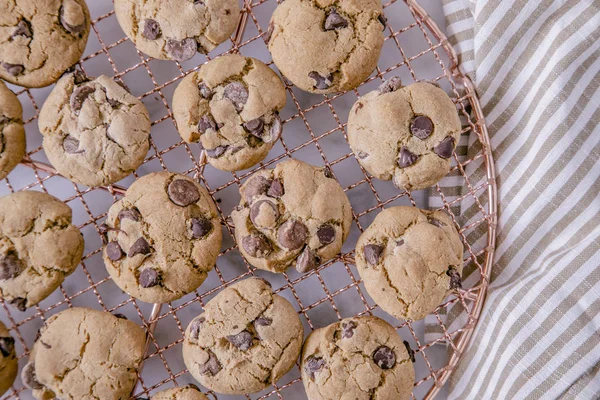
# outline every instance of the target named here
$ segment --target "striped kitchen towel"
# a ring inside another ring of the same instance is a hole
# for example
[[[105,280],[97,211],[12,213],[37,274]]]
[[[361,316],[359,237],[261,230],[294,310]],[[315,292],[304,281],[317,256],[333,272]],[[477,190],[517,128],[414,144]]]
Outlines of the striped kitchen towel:
[[[600,399],[600,0],[443,0],[449,38],[459,54],[462,70],[473,78],[485,114],[497,169],[500,201],[497,251],[487,299],[470,347],[451,379],[449,399]]]

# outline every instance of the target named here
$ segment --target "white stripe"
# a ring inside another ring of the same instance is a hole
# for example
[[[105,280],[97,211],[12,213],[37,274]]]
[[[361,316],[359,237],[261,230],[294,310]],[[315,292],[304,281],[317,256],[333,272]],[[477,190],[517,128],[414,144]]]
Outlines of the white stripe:
[[[450,15],[463,10],[470,11],[468,2],[463,0],[457,0],[450,2],[443,5],[443,11],[445,15]]]

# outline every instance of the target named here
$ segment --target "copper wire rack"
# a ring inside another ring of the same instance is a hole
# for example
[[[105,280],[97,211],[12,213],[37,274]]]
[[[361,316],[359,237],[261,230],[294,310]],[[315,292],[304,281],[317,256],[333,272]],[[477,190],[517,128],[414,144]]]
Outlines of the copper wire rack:
[[[468,346],[483,305],[494,253],[497,199],[494,166],[484,119],[472,82],[459,70],[457,55],[439,27],[415,0],[394,0],[383,3],[387,20],[383,55],[375,72],[358,89],[345,93],[323,96],[305,94],[284,79],[288,94],[288,104],[281,114],[284,124],[284,136],[264,161],[250,170],[226,173],[207,166],[201,147],[182,142],[177,132],[170,107],[173,91],[181,79],[207,61],[222,54],[238,53],[259,58],[275,69],[264,41],[270,17],[280,0],[243,0],[239,26],[234,36],[207,56],[199,55],[184,64],[154,60],[137,51],[118,26],[111,0],[89,0],[93,19],[89,43],[79,67],[90,76],[105,74],[123,82],[149,109],[152,121],[151,149],[143,165],[132,175],[115,185],[93,188],[76,185],[56,173],[44,154],[37,125],[38,111],[52,88],[29,90],[11,86],[23,105],[28,144],[27,157],[0,185],[0,196],[21,190],[41,190],[60,198],[73,209],[74,222],[84,234],[86,245],[82,263],[51,296],[25,312],[20,312],[0,300],[0,317],[15,338],[20,369],[24,366],[38,330],[48,317],[69,307],[84,306],[124,315],[148,331],[147,351],[132,398],[145,398],[160,390],[194,382],[182,361],[181,352],[184,330],[191,319],[200,313],[204,304],[223,288],[252,275],[262,276],[272,283],[275,292],[290,300],[298,312],[307,333],[352,315],[374,314],[389,321],[416,352],[414,398],[433,398],[440,393]],[[195,292],[169,304],[147,304],[129,297],[112,282],[101,261],[102,242],[99,228],[110,206],[138,176],[165,169],[193,176],[206,186],[219,208],[224,236],[222,251],[213,272]],[[290,157],[328,167],[345,190],[353,206],[353,224],[352,231],[339,256],[306,275],[292,271],[276,275],[255,269],[245,262],[236,248],[229,214],[239,200],[238,186],[252,173]],[[346,122],[349,109],[357,99],[391,76],[400,76],[405,84],[425,80],[438,83],[453,98],[463,123],[463,136],[455,153],[451,174],[428,192],[401,192],[390,183],[375,180],[357,163],[346,141]],[[398,321],[384,313],[368,295],[354,265],[354,247],[359,235],[383,208],[401,204],[441,209],[449,213],[459,229],[465,248],[464,288],[450,295],[440,307],[423,322]],[[246,399],[305,399],[305,394],[298,365],[274,385],[258,394],[246,395]],[[18,378],[2,399],[31,399],[31,395]],[[218,399],[245,398],[219,395]],[[416,52],[407,50],[417,46],[422,50]]]

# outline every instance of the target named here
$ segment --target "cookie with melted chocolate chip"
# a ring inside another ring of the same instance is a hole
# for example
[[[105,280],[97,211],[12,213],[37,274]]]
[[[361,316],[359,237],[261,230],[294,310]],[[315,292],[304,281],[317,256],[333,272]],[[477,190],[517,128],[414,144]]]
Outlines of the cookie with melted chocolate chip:
[[[18,362],[15,350],[15,340],[10,335],[4,324],[0,321],[0,396],[4,394],[11,386],[17,376],[18,366]]]

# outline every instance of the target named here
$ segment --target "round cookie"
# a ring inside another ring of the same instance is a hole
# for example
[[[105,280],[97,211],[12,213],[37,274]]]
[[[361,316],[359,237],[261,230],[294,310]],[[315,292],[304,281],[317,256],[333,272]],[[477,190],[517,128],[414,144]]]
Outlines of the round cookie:
[[[115,0],[114,5],[117,18],[122,29],[139,50],[155,58],[167,60],[185,61],[191,58],[198,52],[207,53],[228,39],[235,30],[238,24],[240,10],[238,0]]]
[[[150,400],[209,400],[195,385],[187,385],[189,386],[175,388],[164,390],[152,396]]]
[[[376,67],[384,41],[383,29],[384,21],[381,0],[287,0],[279,5],[273,15],[267,39],[270,52],[274,61],[281,73],[302,90],[315,93],[326,93],[341,92],[354,89],[366,79]]]
[[[378,90],[373,91],[362,97],[356,102],[350,112],[348,123],[348,141],[360,164],[371,174],[381,180],[392,180],[396,187],[408,190],[420,190],[434,185],[450,171],[452,155],[461,134],[461,123],[455,105],[443,90],[429,83],[415,83],[402,88],[399,78],[395,77],[383,83]]]
[[[114,400],[129,398],[137,378],[136,372],[144,355],[146,332],[137,325],[125,319],[116,317],[109,313],[85,308],[72,308],[50,317],[42,327],[30,355],[28,363],[21,372],[21,379],[24,385],[32,390],[35,398],[40,400],[53,398],[79,400],[93,399]]]
[[[78,62],[85,49],[90,29],[91,22],[88,8],[84,0],[5,0],[3,4],[0,20],[0,79],[25,87],[43,87],[52,84],[67,70]]]
[[[246,169],[263,160],[282,134],[282,121],[277,112],[286,105],[286,91],[283,83],[276,73],[259,60],[234,54],[216,58],[203,65],[199,71],[193,72],[181,81],[174,94],[173,112],[181,137],[187,142],[199,142],[206,151],[208,162],[216,168],[227,171],[234,171]]]
[[[24,157],[26,149],[26,141],[25,132],[22,119],[22,107],[17,97],[12,91],[8,89],[4,83],[0,81],[0,180],[6,177]]]
[[[216,207],[206,189],[189,177],[169,172],[159,172],[146,175],[136,180],[130,187],[123,198],[111,206],[104,226],[107,242],[103,252],[103,257],[107,270],[116,284],[131,296],[150,303],[164,303],[178,299],[198,288],[206,278],[215,263],[221,247],[222,231]]]
[[[352,220],[352,212],[350,203],[345,193],[337,181],[332,178],[328,170],[316,167],[297,160],[292,159],[278,164],[275,169],[261,170],[252,175],[240,188],[241,199],[240,204],[232,214],[232,218],[235,225],[235,236],[240,252],[254,267],[277,273],[284,272],[290,265],[295,265],[299,272],[304,273],[311,271],[338,254],[349,233]]]
[[[15,350],[15,340],[10,336],[9,332],[3,323],[0,321],[0,396],[7,392],[16,378],[18,370],[18,362]]]
[[[0,298],[22,311],[37,304],[48,296],[74,271],[81,260],[84,248],[83,234],[72,223],[72,211],[70,207],[52,196],[41,192],[25,191],[11,194],[0,198]]]
[[[453,222],[445,212],[421,210],[415,207],[399,206],[386,209],[378,214],[374,221],[363,233],[357,241],[355,259],[357,268],[369,294],[383,310],[399,319],[420,320],[437,308],[451,289],[461,288],[463,245]]]
[[[360,316],[346,319],[315,331],[308,336],[303,347],[301,362],[302,380],[309,400],[332,400],[337,399],[370,400],[406,400],[411,398],[415,375],[413,364],[414,354],[407,342],[403,342],[392,326],[377,317],[369,316]]]
[[[141,165],[149,149],[150,121],[148,111],[141,101],[130,94],[120,85],[110,78],[103,76],[90,80],[80,72],[67,74],[58,82],[41,109],[39,120],[39,128],[44,137],[43,146],[49,160],[59,173],[74,182],[89,186],[109,185],[124,178]]]
[[[303,337],[303,328],[298,315],[291,304],[281,296],[273,294],[270,285],[262,279],[251,278],[237,283],[224,289],[205,305],[204,313],[193,319],[186,329],[183,350],[184,361],[193,377],[206,387],[216,392],[226,394],[239,394],[259,392],[277,381],[293,367],[300,353]]]

